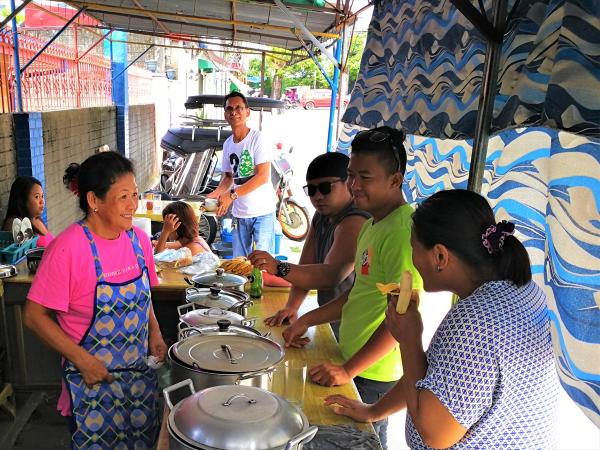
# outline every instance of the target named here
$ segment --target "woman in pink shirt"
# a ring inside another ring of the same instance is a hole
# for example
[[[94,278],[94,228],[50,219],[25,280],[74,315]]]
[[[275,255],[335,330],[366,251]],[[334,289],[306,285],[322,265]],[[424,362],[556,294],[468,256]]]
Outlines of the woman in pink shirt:
[[[29,176],[18,176],[12,184],[8,202],[7,211],[3,224],[2,229],[6,231],[12,231],[12,226],[15,219],[21,220],[26,217],[30,219],[33,230],[39,237],[37,245],[45,248],[54,237],[49,231],[41,217],[45,206],[44,194],[41,183],[37,178]]]
[[[150,288],[158,283],[149,238],[141,229],[132,226],[132,219],[138,204],[138,192],[131,161],[114,151],[94,154],[80,165],[71,163],[64,178],[65,184],[79,194],[79,203],[85,217],[70,226],[54,239],[47,248],[28,295],[23,321],[47,344],[63,355],[63,391],[57,405],[62,414],[71,418],[72,449],[88,448],[92,441],[97,448],[152,448],[158,432],[157,398],[158,390],[156,373],[147,366],[147,357],[152,355],[161,361],[165,359],[167,349],[151,304]]]

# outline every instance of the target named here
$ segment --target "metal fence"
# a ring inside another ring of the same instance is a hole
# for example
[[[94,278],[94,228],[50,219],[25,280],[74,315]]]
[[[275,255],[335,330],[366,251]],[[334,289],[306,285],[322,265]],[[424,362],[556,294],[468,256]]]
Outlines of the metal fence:
[[[43,111],[112,105],[110,60],[92,53],[79,58],[74,49],[55,44],[50,46],[22,73],[21,84],[23,111]],[[2,32],[0,36],[0,113],[12,112],[16,110],[16,81],[15,76],[13,38],[11,32]],[[151,73],[133,66],[128,69],[130,104],[147,103],[151,96]],[[19,54],[21,67],[35,55],[45,44],[44,40],[19,32]]]

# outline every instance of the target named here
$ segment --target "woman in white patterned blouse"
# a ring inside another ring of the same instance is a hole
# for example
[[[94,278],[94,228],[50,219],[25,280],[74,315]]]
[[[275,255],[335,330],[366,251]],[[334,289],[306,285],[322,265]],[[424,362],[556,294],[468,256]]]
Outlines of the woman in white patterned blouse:
[[[423,351],[421,339],[423,327],[416,304],[412,301],[405,315],[396,314],[394,302],[390,302],[385,323],[401,346],[404,375],[394,388],[375,404],[369,405],[339,396],[329,397],[326,401],[338,413],[363,421],[375,421],[407,407],[406,440],[412,449],[444,448],[461,449],[545,449],[554,447],[554,424],[559,385],[554,366],[545,294],[532,279],[529,258],[521,242],[513,236],[515,224],[505,221],[497,223],[488,202],[478,194],[464,190],[440,191],[424,201],[413,214],[413,261],[422,276],[425,291],[452,291],[460,299],[448,313],[438,328],[427,351]]]

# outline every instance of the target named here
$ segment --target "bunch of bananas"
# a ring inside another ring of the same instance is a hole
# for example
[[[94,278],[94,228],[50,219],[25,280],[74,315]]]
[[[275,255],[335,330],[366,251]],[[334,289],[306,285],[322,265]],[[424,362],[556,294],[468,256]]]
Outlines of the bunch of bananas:
[[[226,272],[247,277],[251,274],[253,267],[249,260],[245,257],[237,257],[230,260],[225,260],[221,263],[220,267],[224,269]]]

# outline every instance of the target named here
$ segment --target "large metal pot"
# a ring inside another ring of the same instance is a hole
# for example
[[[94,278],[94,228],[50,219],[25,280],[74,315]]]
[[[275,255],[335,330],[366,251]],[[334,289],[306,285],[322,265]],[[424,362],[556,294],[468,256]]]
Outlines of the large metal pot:
[[[249,327],[255,327],[256,319],[246,319],[241,315],[235,312],[214,307],[210,308],[205,307],[196,302],[192,303],[188,303],[177,307],[180,322],[192,327],[210,324],[216,324],[221,320],[226,320],[235,325],[239,325]]]
[[[248,294],[240,291],[231,291],[223,289],[221,285],[216,283],[208,288],[198,288],[200,287],[187,288],[185,294],[186,302],[191,303],[195,303],[199,306],[206,308],[218,308],[235,312],[245,317],[247,316],[248,309],[253,303],[249,299]]]
[[[302,446],[313,438],[317,431],[317,427],[310,427],[306,416],[297,408],[278,395],[258,388],[243,386],[216,386],[196,393],[191,380],[185,380],[163,390],[165,400],[170,409],[167,424],[169,435],[169,446],[171,450],[214,450],[218,449],[239,450],[300,450]],[[192,395],[173,405],[172,392],[183,387],[188,387]]]
[[[187,337],[199,334],[209,334],[221,332],[224,333],[230,333],[242,335],[259,336],[263,336],[270,339],[272,334],[270,332],[264,335],[254,328],[241,325],[234,325],[230,323],[230,321],[224,319],[219,321],[215,324],[205,324],[192,327],[182,322],[178,323],[178,340],[180,341],[187,338]]]
[[[171,364],[171,379],[176,382],[190,378],[193,382],[196,390],[214,386],[236,384],[263,388],[267,390],[271,388],[272,373],[284,357],[284,350],[279,344],[263,336],[242,335],[231,332],[215,332],[215,333],[192,335],[171,346],[168,353]]]
[[[194,275],[191,280],[195,287],[211,287],[214,283],[219,283],[226,289],[244,292],[244,284],[249,281],[246,277],[231,273],[227,273],[221,268],[217,268],[215,272],[210,272]]]

